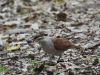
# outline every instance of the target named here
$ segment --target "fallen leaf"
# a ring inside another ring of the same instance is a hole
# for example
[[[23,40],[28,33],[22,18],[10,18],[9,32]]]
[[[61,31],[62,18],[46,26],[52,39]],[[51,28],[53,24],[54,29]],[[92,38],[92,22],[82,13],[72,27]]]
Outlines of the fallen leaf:
[[[1,36],[0,34],[0,38],[7,38],[11,36]]]
[[[87,48],[92,48],[99,45],[100,44],[100,40],[99,42],[97,42],[90,44],[87,45]]]
[[[20,45],[18,45],[15,47],[10,47],[8,42],[6,46],[7,50],[16,50],[20,48]]]
[[[90,60],[91,59],[91,55],[85,55],[81,58],[84,60]]]
[[[54,0],[54,2],[64,2],[64,0]]]

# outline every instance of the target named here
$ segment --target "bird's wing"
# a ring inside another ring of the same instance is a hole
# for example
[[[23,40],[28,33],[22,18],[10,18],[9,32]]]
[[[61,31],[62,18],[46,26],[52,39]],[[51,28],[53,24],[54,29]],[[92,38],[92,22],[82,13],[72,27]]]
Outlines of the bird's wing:
[[[65,50],[75,47],[73,44],[66,39],[64,38],[51,38],[51,39],[54,44],[55,49],[58,50]]]

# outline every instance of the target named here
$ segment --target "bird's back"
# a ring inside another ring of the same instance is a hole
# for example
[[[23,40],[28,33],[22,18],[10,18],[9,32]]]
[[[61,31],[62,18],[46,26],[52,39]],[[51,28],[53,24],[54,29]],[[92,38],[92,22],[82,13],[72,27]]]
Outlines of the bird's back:
[[[55,49],[58,50],[66,50],[70,48],[73,48],[74,46],[71,42],[64,38],[51,38],[52,42],[53,41]]]

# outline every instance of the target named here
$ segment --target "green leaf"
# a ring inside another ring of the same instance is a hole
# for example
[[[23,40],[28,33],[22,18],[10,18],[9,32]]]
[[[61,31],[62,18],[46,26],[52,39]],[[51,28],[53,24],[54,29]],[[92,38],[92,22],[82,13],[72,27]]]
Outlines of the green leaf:
[[[39,62],[32,61],[29,63],[34,63],[39,64]]]
[[[44,65],[48,67],[50,65]]]
[[[2,71],[8,72],[10,71],[4,70]]]
[[[39,68],[39,66],[36,67]]]
[[[21,12],[20,10],[20,14],[23,14],[24,13],[23,9]]]
[[[36,62],[36,64],[39,64],[39,62]]]
[[[1,69],[3,67],[1,66],[0,66]]]
[[[37,63],[35,61],[31,61],[30,63]]]
[[[67,13],[67,15],[70,15],[70,13]]]
[[[97,56],[93,56],[92,58],[93,62],[96,58],[99,63],[99,58],[98,60]]]
[[[2,67],[1,67],[2,70],[6,68]]]
[[[33,70],[35,69],[34,67]]]
[[[98,68],[95,69],[98,70]]]
[[[57,65],[54,66],[57,67]]]
[[[18,55],[21,56],[21,54]]]
[[[29,69],[32,70],[33,70],[33,68]]]
[[[36,68],[37,68],[37,64],[36,66],[32,66]]]
[[[9,67],[8,66],[4,67],[0,66],[0,70],[1,70],[5,72],[9,72],[9,71],[5,69]]]
[[[93,60],[98,58],[95,56],[92,57]]]
[[[4,67],[7,68],[8,68],[8,66]]]
[[[97,61],[99,62],[99,58]]]
[[[54,2],[64,2],[64,0],[54,0]]]
[[[0,70],[3,70],[1,67]]]

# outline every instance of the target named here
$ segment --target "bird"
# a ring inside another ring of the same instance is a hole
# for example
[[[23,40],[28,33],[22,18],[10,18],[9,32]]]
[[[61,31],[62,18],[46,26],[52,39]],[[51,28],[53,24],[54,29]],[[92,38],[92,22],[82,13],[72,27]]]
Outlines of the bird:
[[[44,36],[40,34],[36,34],[33,38],[33,40],[37,42],[41,45],[43,50],[48,54],[59,56],[61,56],[64,51],[70,49],[74,48],[79,49],[81,49],[81,53],[84,49],[82,47],[78,46],[76,46],[70,42],[70,41],[65,38],[58,38],[52,37]]]

